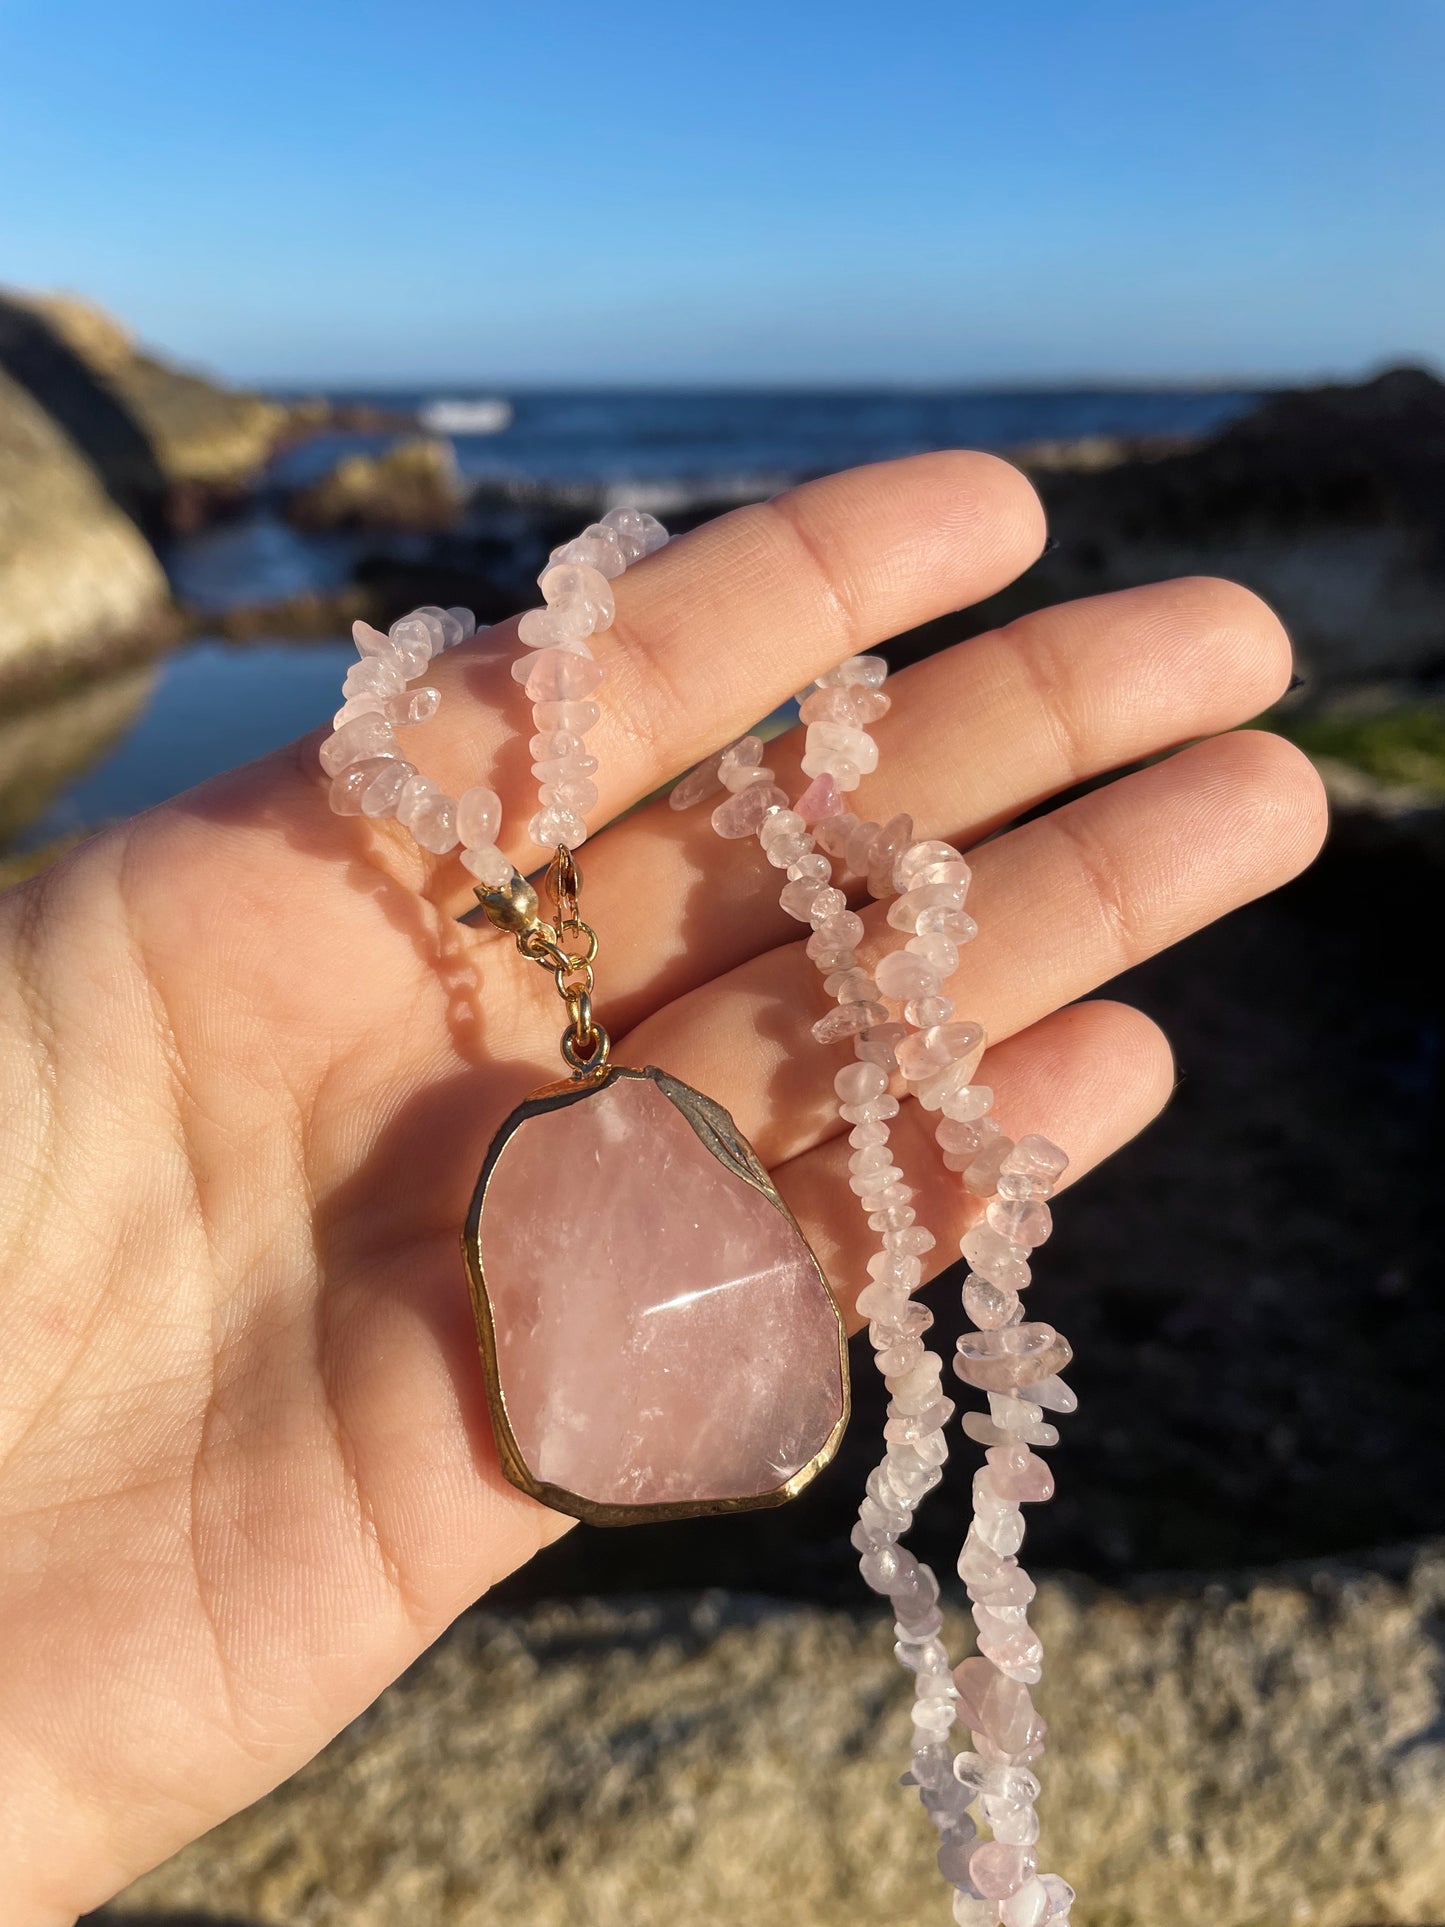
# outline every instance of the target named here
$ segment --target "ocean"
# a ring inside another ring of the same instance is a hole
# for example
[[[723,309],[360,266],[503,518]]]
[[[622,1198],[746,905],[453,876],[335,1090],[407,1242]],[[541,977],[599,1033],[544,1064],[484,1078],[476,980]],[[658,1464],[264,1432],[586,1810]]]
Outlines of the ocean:
[[[536,558],[536,524],[605,502],[637,501],[665,517],[758,499],[810,475],[914,452],[962,445],[1000,450],[1085,437],[1172,437],[1205,434],[1245,411],[1260,397],[1243,390],[1137,389],[902,391],[563,391],[498,393],[457,386],[430,392],[376,390],[335,395],[338,402],[465,422],[470,411],[491,417],[490,432],[452,434],[459,472],[476,493],[468,528],[448,542],[485,545],[493,575],[523,606]],[[237,646],[203,633],[162,660],[134,714],[70,773],[21,834],[31,846],[133,813],[240,761],[259,755],[325,720],[351,652],[349,641],[266,639]],[[386,447],[390,432],[325,432],[280,451],[251,504],[211,527],[172,543],[162,555],[176,594],[193,609],[215,613],[341,587],[364,565],[376,538],[308,534],[285,519],[286,494],[326,472],[342,454]],[[424,570],[427,538],[385,538]]]
[[[962,446],[1003,450],[1039,441],[1099,436],[1170,436],[1206,434],[1253,404],[1255,392],[1225,389],[889,391],[540,391],[501,394],[460,387],[429,394],[413,391],[366,391],[332,398],[413,413],[445,403],[503,402],[511,417],[502,432],[453,437],[464,478],[505,498],[565,500],[642,493],[658,513],[697,501],[757,500],[805,476],[925,450]],[[282,455],[275,470],[285,482],[310,480],[350,447],[377,445],[384,437],[323,435]]]

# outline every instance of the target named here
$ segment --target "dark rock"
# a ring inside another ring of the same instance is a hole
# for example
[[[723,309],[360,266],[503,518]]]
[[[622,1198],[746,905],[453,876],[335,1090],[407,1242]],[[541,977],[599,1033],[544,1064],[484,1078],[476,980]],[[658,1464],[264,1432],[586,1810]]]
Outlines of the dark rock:
[[[1075,463],[1057,449],[1032,467],[1058,546],[1019,582],[969,613],[963,627],[969,634],[1061,600],[1190,573],[1220,574],[1252,586],[1280,611],[1317,686],[1385,677],[1412,677],[1445,671],[1445,385],[1423,370],[1401,368],[1364,383],[1285,392],[1191,449],[1133,451],[1120,461],[1091,448]]]

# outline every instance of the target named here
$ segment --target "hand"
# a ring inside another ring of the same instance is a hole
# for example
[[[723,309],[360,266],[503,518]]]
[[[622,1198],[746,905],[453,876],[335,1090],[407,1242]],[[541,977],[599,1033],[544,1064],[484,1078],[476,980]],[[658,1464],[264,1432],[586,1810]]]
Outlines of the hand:
[[[526,1091],[556,1076],[561,1014],[550,980],[492,931],[459,926],[469,881],[455,859],[424,859],[397,825],[333,817],[312,738],[102,835],[0,902],[0,1842],[11,1927],[61,1924],[291,1773],[364,1706],[468,1603],[566,1526],[502,1480],[490,1435],[457,1234],[491,1132]],[[1079,780],[1195,742],[980,847],[970,905],[981,923],[954,994],[992,1039],[985,1071],[1006,1130],[1041,1130],[1070,1149],[1075,1177],[1140,1130],[1171,1091],[1171,1052],[1149,1019],[1117,1003],[1074,1003],[1122,969],[1295,874],[1318,849],[1325,809],[1310,765],[1278,738],[1230,730],[1283,691],[1291,665],[1281,626],[1251,594],[1222,582],[1186,580],[1046,610],[901,673],[860,805],[967,846]],[[816,482],[685,536],[626,575],[605,637],[599,822],[622,812],[846,655],[1003,587],[1039,554],[1042,512],[1023,477],[986,455],[918,456]],[[865,1263],[830,1086],[841,1055],[808,1035],[828,1003],[755,844],[717,841],[705,806],[681,815],[656,802],[598,834],[584,852],[586,914],[601,934],[597,1000],[620,1062],[658,1062],[723,1102],[758,1148],[849,1308]],[[441,714],[416,737],[416,759],[452,791],[486,780],[502,791],[510,854],[529,865],[526,727],[509,623],[437,664]],[[963,1198],[911,1102],[896,1134],[944,1263],[963,1228]],[[792,782],[800,750],[791,739],[768,758]],[[890,935],[875,905],[867,944]]]

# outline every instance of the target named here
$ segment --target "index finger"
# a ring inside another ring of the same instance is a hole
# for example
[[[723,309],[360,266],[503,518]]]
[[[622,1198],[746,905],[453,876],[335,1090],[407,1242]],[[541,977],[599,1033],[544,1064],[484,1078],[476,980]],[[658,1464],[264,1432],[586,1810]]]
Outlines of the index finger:
[[[945,451],[855,469],[802,485],[766,503],[741,508],[677,539],[617,580],[615,626],[591,641],[608,677],[598,697],[604,712],[587,745],[600,762],[592,830],[768,713],[826,668],[891,636],[998,591],[1035,560],[1044,540],[1043,511],[1029,482],[1009,464],[985,453]],[[431,679],[445,698],[420,750],[427,771],[454,795],[476,782],[496,788],[504,806],[501,846],[524,871],[541,856],[525,835],[536,795],[527,752],[526,700],[509,672],[519,648],[511,621],[438,661]],[[466,894],[465,875],[457,868],[458,900]]]

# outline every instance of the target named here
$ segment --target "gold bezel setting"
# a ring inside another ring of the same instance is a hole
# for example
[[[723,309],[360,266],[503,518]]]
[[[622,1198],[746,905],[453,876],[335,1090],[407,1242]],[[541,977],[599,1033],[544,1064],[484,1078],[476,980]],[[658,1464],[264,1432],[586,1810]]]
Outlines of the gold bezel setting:
[[[722,1105],[654,1066],[637,1069],[607,1062],[598,1070],[539,1088],[513,1110],[494,1136],[472,1197],[461,1238],[485,1375],[488,1404],[502,1470],[512,1484],[546,1506],[594,1525],[621,1525],[758,1510],[782,1505],[803,1491],[833,1459],[849,1418],[851,1407],[846,1327],[823,1270],[792,1214],[751,1147]],[[614,1082],[629,1079],[651,1081],[685,1118],[709,1153],[760,1194],[788,1221],[808,1255],[837,1325],[842,1409],[822,1449],[783,1484],[765,1493],[736,1498],[629,1505],[598,1502],[536,1478],[526,1464],[511,1424],[501,1383],[495,1329],[480,1248],[480,1224],[488,1188],[502,1150],[516,1131],[530,1119],[587,1099]]]

